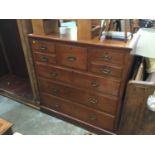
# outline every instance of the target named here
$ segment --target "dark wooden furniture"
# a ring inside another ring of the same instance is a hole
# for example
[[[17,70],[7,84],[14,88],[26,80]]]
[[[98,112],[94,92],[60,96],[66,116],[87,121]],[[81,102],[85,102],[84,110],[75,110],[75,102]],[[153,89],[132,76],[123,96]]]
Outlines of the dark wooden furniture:
[[[117,132],[117,130],[124,91],[129,75],[133,60],[133,56],[129,54],[134,45],[136,39],[134,37],[132,41],[124,42],[116,40],[102,40],[100,41],[96,38],[89,40],[78,40],[76,36],[72,36],[71,32],[68,34],[63,32],[59,34],[45,35],[39,35],[31,34],[29,35],[34,61],[35,68],[38,79],[39,88],[40,94],[41,110],[56,116],[72,122],[87,128],[88,129],[98,133],[113,134]]]
[[[12,135],[12,128],[13,124],[4,119],[0,118],[0,135]]]
[[[27,39],[27,35],[28,27],[30,27],[30,21],[28,20],[2,19],[0,21],[0,95],[3,95],[13,99],[20,102],[24,103],[28,105],[37,105],[37,99],[36,88],[34,88],[35,82],[35,78],[32,74],[33,70],[34,70],[31,62],[32,56],[28,54],[30,53],[28,48],[27,48],[25,35]]]

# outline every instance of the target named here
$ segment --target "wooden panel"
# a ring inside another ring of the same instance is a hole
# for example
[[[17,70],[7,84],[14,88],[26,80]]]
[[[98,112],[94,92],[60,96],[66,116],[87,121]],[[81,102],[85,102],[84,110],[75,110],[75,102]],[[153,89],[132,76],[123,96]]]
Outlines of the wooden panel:
[[[125,64],[124,63],[125,53],[125,51],[121,50],[123,51],[115,49],[101,48],[89,48],[88,51],[89,59],[89,63],[94,62],[102,63],[103,62],[107,62],[116,64],[121,65]]]
[[[96,109],[107,112],[111,114],[115,115],[118,99],[110,96],[104,96],[100,94],[94,93],[96,92],[85,91],[78,88],[75,88],[63,85],[57,82],[53,82],[49,80],[45,79],[39,78],[39,81],[40,91],[43,92],[54,95],[55,96],[61,97],[71,101],[83,104]]]
[[[87,68],[87,49],[82,47],[75,46],[61,45],[57,45],[56,48],[56,56],[58,64],[64,66],[77,69],[86,70]]]
[[[42,35],[54,33],[58,33],[59,30],[58,25],[58,20],[54,19],[49,19],[51,20],[47,19],[32,19],[32,23],[33,31],[34,34],[38,34]]]
[[[86,19],[78,19],[77,22],[78,29],[77,30],[77,38],[80,40],[90,40],[92,38],[91,31],[92,21],[90,19],[84,20]]]
[[[33,52],[34,58],[34,60],[37,61],[49,64],[56,64],[56,62],[55,55],[42,54],[42,53],[35,52],[34,54]]]
[[[112,131],[113,130],[114,118],[116,118],[112,116],[102,112],[97,111],[75,103],[69,102],[65,100],[55,97],[51,95],[41,93],[41,105],[43,105],[47,107],[66,114],[81,120],[92,124],[105,129],[108,130]]]
[[[154,125],[155,119],[155,112],[149,111],[146,104],[147,102],[148,96],[153,94],[155,87],[154,83],[150,82],[136,81],[130,81],[128,85],[128,86],[125,99],[125,105],[123,109],[122,117],[119,129],[119,134],[155,134],[155,123]]]
[[[123,71],[122,67],[117,66],[115,65],[111,65],[113,64],[102,62],[104,63],[96,63],[92,62],[89,66],[89,69],[90,71],[95,73],[99,75],[106,76],[111,76],[119,78],[123,77],[122,76]]]
[[[47,53],[52,54],[50,53],[55,53],[55,45],[53,43],[46,41],[32,39],[31,42],[31,46],[33,50],[38,52]]]

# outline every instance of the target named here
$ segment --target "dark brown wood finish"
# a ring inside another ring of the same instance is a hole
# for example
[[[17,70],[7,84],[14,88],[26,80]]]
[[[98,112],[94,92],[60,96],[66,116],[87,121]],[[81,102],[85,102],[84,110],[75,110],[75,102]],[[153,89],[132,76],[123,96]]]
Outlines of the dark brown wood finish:
[[[94,92],[84,90],[77,88],[79,87],[73,87],[71,84],[70,86],[63,84],[62,83],[41,78],[39,78],[39,82],[40,90],[43,92],[56,96],[70,100],[74,102],[83,104],[84,105],[89,106],[95,109],[102,110],[100,111],[106,112],[110,114],[115,115],[116,111],[117,103],[118,103],[118,99],[116,98],[111,98],[108,96]]]
[[[132,64],[132,61],[128,62],[127,60],[133,60],[129,53],[132,49],[134,44],[133,41],[124,42],[111,40],[105,40],[99,41],[95,39],[84,41],[78,40],[73,37],[75,40],[66,37],[68,36],[58,35],[48,35],[44,36],[34,35],[29,35],[30,39],[30,42],[41,41],[47,42],[51,42],[51,45],[55,47],[56,64],[51,64],[42,62],[37,59],[36,58],[34,63],[36,71],[38,78],[39,87],[41,99],[41,109],[44,111],[49,112],[55,115],[64,117],[77,122],[81,125],[81,124],[85,124],[89,129],[90,125],[95,130],[103,131],[103,133],[116,132],[118,125],[123,94]],[[36,51],[32,47],[34,58]]]
[[[114,120],[114,116],[98,111],[95,110],[78,104],[71,102],[61,98],[46,94],[41,94],[41,102],[45,102],[44,103],[43,105],[49,108],[56,110],[56,111],[64,113],[71,116],[91,124],[96,125],[107,130],[111,131],[113,130]]]

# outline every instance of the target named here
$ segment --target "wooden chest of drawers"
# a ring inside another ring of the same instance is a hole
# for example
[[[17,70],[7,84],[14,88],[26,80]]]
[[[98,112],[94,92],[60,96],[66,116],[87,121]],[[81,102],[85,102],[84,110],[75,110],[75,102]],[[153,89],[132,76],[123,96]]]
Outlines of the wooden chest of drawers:
[[[131,48],[128,43],[123,43],[119,45],[110,43],[105,45],[104,43],[98,45],[91,43],[84,43],[65,41],[51,38],[47,37],[48,38],[34,35],[30,35],[30,41],[36,73],[38,78],[38,82],[40,95],[41,109],[54,115],[63,117],[74,122],[74,123],[82,125],[87,128],[91,130],[96,131],[99,133],[104,133],[109,134],[116,133],[118,124],[123,95],[125,89],[126,83],[129,77],[129,73],[132,65],[133,56],[130,55]]]

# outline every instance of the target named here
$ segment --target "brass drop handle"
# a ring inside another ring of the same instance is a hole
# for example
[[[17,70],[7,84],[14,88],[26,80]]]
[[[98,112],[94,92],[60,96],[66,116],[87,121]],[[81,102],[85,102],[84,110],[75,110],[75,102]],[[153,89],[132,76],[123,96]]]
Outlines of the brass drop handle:
[[[48,57],[44,56],[42,56],[41,59],[42,62],[48,62]]]
[[[68,61],[73,62],[77,60],[78,59],[74,56],[68,56],[67,59]]]
[[[109,61],[113,58],[107,54],[103,54],[101,57],[102,60]]]
[[[51,77],[53,77],[54,78],[58,76],[58,73],[56,72],[52,72],[50,73]]]
[[[91,83],[91,86],[94,87],[98,87],[100,85],[96,82],[98,81],[93,80]]]
[[[101,68],[101,72],[104,74],[105,74],[109,75],[111,72],[111,70],[107,67],[105,66]]]
[[[89,118],[90,121],[96,121],[97,119],[98,118],[94,115],[90,115]]]
[[[54,94],[56,94],[60,91],[56,88],[51,88],[51,92]]]
[[[42,46],[41,45],[40,50],[43,51],[47,50],[47,47],[46,46]]]
[[[90,104],[96,105],[98,103],[98,99],[90,97],[89,99],[89,103],[92,103]]]
[[[62,106],[60,104],[56,103],[54,105],[55,108],[60,108]]]

